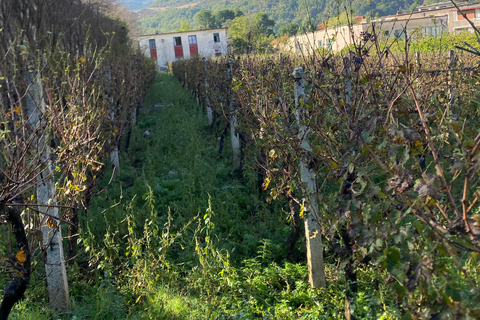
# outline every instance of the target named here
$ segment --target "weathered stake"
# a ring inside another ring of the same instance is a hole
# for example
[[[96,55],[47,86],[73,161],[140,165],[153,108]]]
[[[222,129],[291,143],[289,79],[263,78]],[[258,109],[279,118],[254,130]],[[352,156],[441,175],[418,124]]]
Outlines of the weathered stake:
[[[457,114],[457,110],[454,109],[455,102],[456,98],[456,91],[457,87],[455,83],[454,78],[455,71],[450,71],[448,74],[449,97],[449,113],[448,113],[452,118],[452,120],[456,120]],[[454,69],[457,65],[457,59],[454,50],[450,50],[449,53],[448,59],[449,63],[449,69]]]
[[[120,174],[119,154],[119,150],[118,146],[117,141],[115,141],[115,145],[113,150],[110,153],[110,160],[112,167],[112,176],[117,178]],[[105,68],[105,78],[107,82],[107,87],[110,88],[112,87],[112,77],[111,72],[109,67]],[[113,111],[109,113],[108,119],[113,122],[115,121],[115,112]],[[113,106],[113,97],[109,97],[110,103],[110,105]]]
[[[43,245],[47,247],[45,266],[50,305],[55,309],[59,311],[65,311],[69,309],[69,294],[63,248],[61,229],[57,220],[49,220],[50,224],[45,221],[42,226],[43,240]],[[46,164],[38,176],[37,187],[37,200],[39,204],[45,204],[45,206],[38,206],[39,210],[55,217],[59,217],[58,207],[56,207],[57,201],[55,194],[55,184],[53,180],[53,164],[50,155],[50,148],[43,135],[41,141],[37,144],[39,148],[38,152],[41,153],[41,162]],[[29,120],[35,130],[42,130],[39,132],[44,132],[44,124],[41,120],[41,116],[45,111],[45,104],[43,98],[43,90],[40,78],[37,72],[27,72],[27,80],[30,89],[27,95],[27,105]]]
[[[204,59],[205,65],[205,100],[207,113],[208,125],[211,126],[213,122],[213,114],[212,109],[210,105],[208,94],[208,90],[209,86],[208,81],[208,59],[206,58]]]
[[[303,68],[296,68],[293,73],[295,80],[295,96],[296,120],[299,127],[298,137],[301,143],[300,172],[300,177],[305,189],[307,202],[308,207],[306,211],[308,215],[305,220],[305,228],[307,251],[307,258],[309,274],[309,281],[311,286],[317,288],[324,288],[326,285],[323,256],[323,248],[321,236],[321,229],[318,220],[318,208],[316,198],[317,189],[315,172],[309,168],[304,156],[305,152],[311,152],[311,148],[307,140],[309,132],[308,125],[304,123],[309,118],[308,110],[304,107],[307,97],[305,93],[303,75],[304,75]]]
[[[230,118],[231,140],[233,153],[233,165],[235,170],[241,170],[241,159],[240,140],[239,135],[237,132],[237,116],[235,108],[235,100],[232,89],[232,60],[228,58],[227,63],[228,96],[229,105],[228,103]]]

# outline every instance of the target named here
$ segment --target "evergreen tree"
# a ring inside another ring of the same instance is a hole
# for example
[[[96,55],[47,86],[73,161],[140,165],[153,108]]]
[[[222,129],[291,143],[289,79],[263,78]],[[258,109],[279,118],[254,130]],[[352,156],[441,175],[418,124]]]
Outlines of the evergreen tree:
[[[196,19],[198,24],[201,29],[207,29],[216,27],[215,18],[210,10],[200,10],[195,16]]]

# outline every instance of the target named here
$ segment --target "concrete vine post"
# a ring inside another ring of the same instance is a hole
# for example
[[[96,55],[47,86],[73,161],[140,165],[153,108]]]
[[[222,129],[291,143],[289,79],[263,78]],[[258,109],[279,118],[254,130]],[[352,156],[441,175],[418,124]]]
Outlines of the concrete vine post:
[[[233,155],[233,165],[235,170],[241,170],[241,159],[240,140],[239,135],[237,131],[237,116],[235,108],[235,100],[232,88],[232,60],[228,58],[227,63],[227,70],[228,92],[227,91],[228,99],[228,105],[230,117],[230,125],[231,139]]]
[[[300,177],[305,189],[308,207],[306,211],[308,216],[305,219],[305,230],[307,250],[307,258],[309,274],[309,281],[311,286],[317,288],[324,288],[326,285],[323,256],[323,248],[321,236],[321,229],[318,220],[319,213],[316,198],[317,189],[315,172],[311,170],[305,158],[305,153],[312,151],[308,141],[309,128],[307,122],[309,117],[308,110],[306,110],[305,105],[307,98],[304,87],[305,87],[303,78],[304,74],[303,68],[295,68],[293,75],[295,80],[294,91],[295,96],[296,120],[299,127],[298,137],[301,143],[300,172]]]
[[[449,109],[449,113],[456,121],[457,112],[458,111],[454,109],[454,106],[456,98],[456,86],[454,77],[455,71],[453,70],[448,73],[449,98],[449,103],[448,105]],[[448,59],[449,65],[449,69],[454,69],[457,65],[457,59],[454,51],[450,49]]]
[[[416,59],[415,58],[418,70],[418,74],[420,74],[422,65],[421,61],[421,57],[420,52],[417,51],[415,55]]]
[[[112,176],[117,178],[120,174],[119,151],[118,144],[116,140],[112,151],[110,153],[110,160],[112,167]],[[111,89],[113,85],[111,71],[109,67],[105,67],[105,77],[107,84],[107,88]],[[113,124],[115,120],[115,112],[113,111],[112,110],[108,116],[108,120],[110,120]],[[113,106],[113,97],[109,97],[109,100],[110,106]],[[113,90],[109,90],[110,92]]]
[[[356,294],[356,290],[357,277],[356,268],[351,257],[349,257],[345,265],[344,269],[346,280],[349,285],[345,297],[345,318],[348,320],[354,319],[352,307],[352,302],[355,298]],[[344,66],[343,75],[345,78],[344,82],[345,86],[345,103],[350,110],[354,107],[351,106],[355,103],[354,98],[354,83],[352,80],[353,72],[352,63],[354,62],[354,58],[351,54],[350,58],[345,56],[343,59]],[[348,233],[342,233],[342,238],[347,248],[351,248],[351,239],[346,234]],[[354,133],[350,132],[350,140],[354,139]],[[349,173],[353,176],[353,171]],[[346,179],[349,180],[350,176]],[[349,120],[353,122],[353,119]]]
[[[205,65],[205,101],[207,113],[208,124],[210,127],[213,123],[213,114],[212,109],[210,105],[208,94],[209,87],[208,80],[208,59],[206,58],[204,59]]]
[[[62,236],[60,226],[58,220],[49,218],[47,219],[44,215],[42,222],[43,245],[46,249],[45,253],[46,257],[45,262],[46,277],[50,304],[55,309],[59,311],[65,311],[69,309],[69,294],[67,277],[65,265]],[[45,136],[42,136],[40,141],[36,142],[43,166],[39,169],[41,171],[37,178],[37,186],[36,190],[38,203],[44,205],[37,208],[42,212],[47,213],[54,217],[59,217],[59,215],[55,193],[55,183],[53,179],[53,161],[54,157],[51,153],[49,143],[45,140]],[[27,73],[26,79],[29,89],[26,97],[27,101],[27,113],[29,116],[29,121],[35,131],[44,133],[46,124],[43,120],[42,114],[45,113],[45,103],[43,97],[43,90],[41,80],[39,75],[35,70]]]
[[[343,60],[344,66],[344,76],[346,77],[345,82],[345,103],[349,106],[351,106],[354,101],[353,100],[353,82],[350,76],[351,74],[351,63],[349,58],[344,56]]]

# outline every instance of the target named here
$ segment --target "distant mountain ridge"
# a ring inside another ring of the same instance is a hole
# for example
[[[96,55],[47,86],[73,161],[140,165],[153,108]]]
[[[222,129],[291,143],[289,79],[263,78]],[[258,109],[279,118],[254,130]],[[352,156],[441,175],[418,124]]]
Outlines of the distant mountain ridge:
[[[133,11],[134,10],[144,9],[150,6],[155,0],[119,0],[119,2],[125,6],[128,9]]]
[[[137,11],[138,20],[142,33],[170,32],[180,28],[182,22],[188,21],[191,27],[196,28],[197,24],[194,18],[195,14],[204,8],[213,12],[224,9],[233,9],[238,8],[246,14],[253,14],[264,12],[276,21],[275,31],[282,25],[292,22],[300,24],[310,15],[317,23],[323,22],[331,17],[345,12],[345,3],[350,14],[375,16],[377,14],[381,16],[395,14],[400,10],[404,12],[415,9],[416,0],[358,0],[348,1],[328,0],[140,0],[136,2],[151,3],[147,9]],[[425,0],[425,3],[431,3],[442,2],[438,0]],[[132,0],[123,0],[127,2],[135,2]]]

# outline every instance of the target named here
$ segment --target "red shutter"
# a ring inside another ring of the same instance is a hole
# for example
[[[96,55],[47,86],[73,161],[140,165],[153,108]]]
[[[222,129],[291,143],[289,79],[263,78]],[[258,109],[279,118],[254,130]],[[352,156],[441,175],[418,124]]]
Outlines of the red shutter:
[[[198,45],[196,44],[192,44],[189,46],[190,50],[190,55],[198,55]]]
[[[174,49],[175,53],[175,57],[181,57],[185,56],[183,54],[183,47],[181,46],[175,46]]]
[[[157,59],[157,53],[156,49],[150,49],[150,54],[151,58],[156,59]]]
[[[475,10],[464,10],[463,12],[467,17],[469,19],[474,19],[475,17]],[[458,20],[465,20],[465,19],[461,13],[457,11],[457,14]]]

